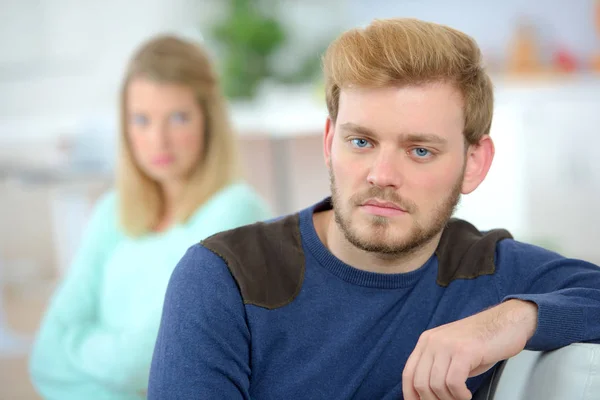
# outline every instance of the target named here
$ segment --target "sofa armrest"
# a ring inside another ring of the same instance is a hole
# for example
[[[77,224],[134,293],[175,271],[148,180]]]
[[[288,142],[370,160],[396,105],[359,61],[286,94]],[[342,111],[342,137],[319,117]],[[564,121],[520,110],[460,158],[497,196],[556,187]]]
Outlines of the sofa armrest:
[[[474,400],[585,400],[600,399],[600,344],[582,343],[577,343],[553,351],[543,352],[524,351],[498,366],[492,378],[474,395]]]

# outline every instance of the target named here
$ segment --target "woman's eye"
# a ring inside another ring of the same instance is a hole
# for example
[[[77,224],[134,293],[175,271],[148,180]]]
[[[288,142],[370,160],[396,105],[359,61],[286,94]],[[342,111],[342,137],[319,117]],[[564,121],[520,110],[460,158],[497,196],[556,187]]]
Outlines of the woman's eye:
[[[188,116],[186,113],[182,112],[176,112],[171,115],[172,122],[173,121],[177,123],[183,123],[187,121],[188,120]]]
[[[144,126],[148,124],[149,120],[145,115],[141,114],[133,114],[130,119],[133,124],[141,126]]]
[[[371,144],[365,139],[361,139],[359,138],[357,139],[352,139],[352,141],[353,145],[359,148],[365,148]]]

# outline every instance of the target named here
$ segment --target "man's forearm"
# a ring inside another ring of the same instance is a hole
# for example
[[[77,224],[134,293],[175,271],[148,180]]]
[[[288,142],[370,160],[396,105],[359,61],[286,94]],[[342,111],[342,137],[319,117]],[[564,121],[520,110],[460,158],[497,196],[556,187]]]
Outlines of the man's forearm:
[[[515,355],[523,349],[527,342],[534,334],[537,328],[538,312],[537,306],[534,302],[512,299],[502,303],[497,306],[485,311],[480,314],[489,314],[478,322],[482,324],[482,328],[493,347],[499,350],[503,348],[511,356]]]

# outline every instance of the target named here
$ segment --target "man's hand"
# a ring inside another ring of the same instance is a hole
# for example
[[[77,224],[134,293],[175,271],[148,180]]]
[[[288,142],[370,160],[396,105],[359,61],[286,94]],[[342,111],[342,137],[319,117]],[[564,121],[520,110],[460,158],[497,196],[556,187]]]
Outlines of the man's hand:
[[[402,379],[403,392],[405,400],[469,400],[473,397],[466,385],[466,380],[470,377],[476,376],[488,370],[496,363],[514,356],[524,349],[527,342],[533,335],[537,326],[537,307],[535,303],[518,300],[509,300],[497,306],[470,317],[431,329],[422,334],[404,369]]]

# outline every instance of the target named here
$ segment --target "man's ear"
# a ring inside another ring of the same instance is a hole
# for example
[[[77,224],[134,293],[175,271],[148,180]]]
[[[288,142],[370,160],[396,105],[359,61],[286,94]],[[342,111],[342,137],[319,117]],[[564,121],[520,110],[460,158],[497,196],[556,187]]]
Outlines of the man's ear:
[[[331,160],[331,152],[334,134],[335,129],[335,125],[334,121],[332,121],[330,117],[328,117],[325,124],[325,128],[324,132],[323,141],[324,156],[326,165],[329,169]]]
[[[489,135],[484,135],[477,144],[469,145],[466,156],[466,162],[464,178],[461,192],[464,194],[468,194],[474,191],[484,180],[491,166],[495,153],[495,148],[492,140]]]

